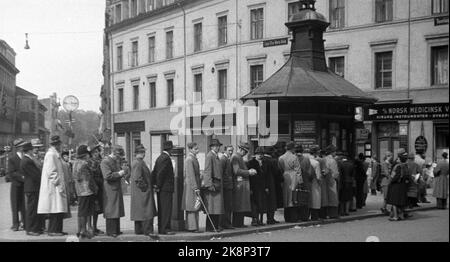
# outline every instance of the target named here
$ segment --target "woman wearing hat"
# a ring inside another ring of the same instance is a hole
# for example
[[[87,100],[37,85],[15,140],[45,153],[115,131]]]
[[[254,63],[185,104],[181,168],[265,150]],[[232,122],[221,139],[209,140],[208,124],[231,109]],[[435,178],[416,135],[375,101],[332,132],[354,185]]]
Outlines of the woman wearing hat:
[[[139,235],[143,234],[148,235],[153,233],[153,219],[157,214],[154,196],[153,184],[151,180],[151,172],[144,160],[146,150],[143,145],[138,145],[135,150],[135,159],[132,163],[131,168],[131,179],[130,177],[131,191],[130,218],[135,224],[135,234]]]
[[[73,164],[73,178],[75,185],[76,192],[78,197],[78,231],[77,236],[84,238],[92,238],[94,234],[92,227],[92,217],[95,212],[95,195],[97,194],[98,188],[96,184],[88,162],[89,156],[89,151],[87,145],[80,145],[77,150],[77,158]]]
[[[448,159],[448,154],[449,153],[445,152],[442,154],[443,160],[439,161],[437,165],[434,169],[434,187],[433,196],[436,197],[437,203],[437,208],[440,209],[447,209],[448,187],[449,166]]]
[[[408,187],[411,178],[409,172],[407,163],[408,156],[407,152],[403,149],[399,149],[398,155],[400,162],[393,169],[392,174],[392,178],[388,189],[387,200],[387,204],[393,205],[392,210],[393,210],[392,217],[389,218],[390,221],[396,221],[401,220],[405,218],[404,213],[404,209],[408,203],[408,199],[407,195]]]

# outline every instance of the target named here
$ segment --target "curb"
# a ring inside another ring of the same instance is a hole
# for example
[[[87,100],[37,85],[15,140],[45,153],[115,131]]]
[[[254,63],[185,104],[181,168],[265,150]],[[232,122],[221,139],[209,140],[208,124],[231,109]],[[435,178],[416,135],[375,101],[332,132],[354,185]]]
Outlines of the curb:
[[[366,214],[343,217],[335,219],[328,219],[320,221],[311,221],[292,223],[282,223],[274,225],[267,225],[263,227],[248,227],[248,228],[216,233],[207,232],[207,233],[185,235],[190,233],[182,232],[175,235],[153,235],[149,237],[148,236],[134,235],[132,231],[128,234],[113,238],[105,236],[98,236],[92,239],[79,241],[80,242],[143,242],[141,241],[152,242],[179,241],[179,242],[190,241],[206,241],[243,235],[262,233],[270,231],[275,231],[293,228],[298,226],[303,227],[339,223],[387,216],[381,213],[377,213],[373,214]],[[0,242],[53,242],[66,241],[66,238],[54,238],[50,239],[23,240],[9,239],[0,239]],[[423,211],[428,211],[437,209],[437,207],[421,207],[416,209],[411,210],[412,212]]]

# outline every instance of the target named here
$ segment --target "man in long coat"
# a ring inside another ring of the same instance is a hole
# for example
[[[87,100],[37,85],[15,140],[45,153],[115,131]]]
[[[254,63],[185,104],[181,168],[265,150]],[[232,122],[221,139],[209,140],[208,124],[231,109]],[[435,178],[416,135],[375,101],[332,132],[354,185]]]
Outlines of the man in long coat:
[[[296,155],[295,154],[295,142],[289,142],[286,146],[286,153],[282,155],[279,159],[279,164],[280,168],[283,172],[284,183],[283,190],[284,216],[286,222],[298,222],[300,213],[299,204],[293,200],[293,193],[297,188],[298,185],[303,183],[301,175],[301,169],[300,164]]]
[[[313,170],[310,161],[309,157],[303,155],[304,150],[302,144],[297,144],[295,148],[298,159],[300,164],[303,183],[301,189],[308,191],[308,199],[305,199],[304,203],[300,203],[299,214],[299,218],[303,221],[308,221],[310,216],[310,196],[312,184],[313,176]]]
[[[90,168],[97,186],[98,191],[95,197],[96,198],[95,203],[95,212],[93,216],[93,224],[94,234],[97,235],[104,234],[104,232],[98,229],[97,226],[98,219],[98,215],[104,212],[103,202],[104,186],[104,181],[101,169],[102,153],[101,154],[102,148],[100,144],[94,146],[90,151],[91,158],[88,160]]]
[[[223,187],[224,209],[224,214],[221,218],[221,225],[223,229],[233,229],[232,224],[233,198],[233,176],[231,162],[231,157],[233,154],[234,148],[230,145],[225,147],[225,151],[220,158],[222,166],[223,174]]]
[[[42,171],[38,205],[38,214],[49,214],[48,236],[61,236],[67,234],[63,232],[63,219],[69,211],[68,193],[67,189],[66,180],[67,175],[64,166],[63,161],[60,155],[62,141],[61,141],[59,136],[52,136],[50,143],[51,146],[46,153]]]
[[[353,188],[355,172],[355,168],[353,163],[345,154],[339,159],[338,163],[340,175],[339,186],[339,200],[341,207],[340,214],[343,216],[348,216],[351,203],[353,199]]]
[[[38,167],[33,159],[32,152],[33,148],[32,144],[29,142],[24,144],[23,149],[23,156],[21,162],[21,169],[25,178],[24,181],[24,190],[26,198],[26,229],[27,235],[35,236],[39,236],[41,232],[42,228],[42,218],[37,212],[39,193],[41,178],[41,169]]]
[[[249,145],[246,143],[242,143],[238,146],[238,150],[232,155],[231,160],[234,181],[233,198],[233,220],[232,218],[233,227],[241,228],[246,227],[244,224],[244,216],[250,212],[251,212],[250,187],[249,177],[256,174],[256,170],[252,169],[249,170],[246,165],[243,158],[249,151]]]
[[[223,191],[223,186],[222,175],[223,171],[221,163],[218,155],[221,145],[222,145],[218,139],[212,139],[210,145],[211,150],[207,154],[205,160],[205,165],[203,179],[203,185],[205,189],[204,195],[206,203],[205,204],[215,228],[220,230],[220,216],[224,214]],[[206,231],[213,231],[213,227],[209,219],[206,217]]]
[[[335,159],[336,151],[336,147],[333,145],[331,145],[326,148],[325,166],[326,165],[324,182],[325,182],[327,193],[327,217],[332,218],[336,218],[339,216],[338,209],[339,204],[337,186],[337,182],[339,179],[339,171],[337,163]]]
[[[266,177],[270,171],[267,161],[263,163],[263,158],[264,152],[262,147],[258,147],[255,151],[255,157],[247,163],[248,168],[256,170],[257,174],[258,175],[250,177],[250,183],[251,195],[250,193],[252,219],[251,226],[263,226],[263,214],[267,212],[267,208],[266,183]]]
[[[189,232],[199,233],[199,216],[200,208],[196,206],[196,201],[198,197],[200,197],[201,188],[200,171],[199,163],[197,157],[199,150],[197,143],[190,143],[187,145],[189,152],[184,163],[184,183],[182,201],[182,210],[185,210],[186,214],[186,230],[191,231]]]
[[[321,192],[322,174],[320,164],[318,160],[315,159],[318,157],[319,150],[320,150],[318,146],[314,146],[309,149],[304,150],[304,156],[310,160],[312,176],[311,186],[310,199],[310,208],[311,220],[315,221],[319,219],[319,214],[321,206]]]
[[[173,141],[166,141],[163,145],[163,151],[156,161],[152,173],[152,178],[156,181],[155,190],[157,192],[158,226],[158,233],[165,235],[171,235],[176,234],[171,231],[171,218],[173,201],[174,185],[174,170],[172,162],[169,151],[173,148]]]
[[[409,208],[418,207],[420,206],[417,204],[419,201],[419,187],[418,180],[415,176],[418,174],[421,175],[423,171],[422,167],[419,166],[415,161],[415,154],[411,152],[408,156],[407,165],[408,163],[408,169],[410,173],[411,177],[411,182],[408,187],[408,198]]]
[[[24,182],[24,176],[20,168],[21,160],[23,158],[22,147],[25,143],[24,139],[19,138],[14,141],[13,144],[15,148],[15,153],[8,158],[7,180],[11,180],[10,198],[12,217],[12,225],[11,230],[15,231],[22,230],[25,225],[25,205]],[[20,224],[19,214],[20,214],[22,225]]]
[[[266,188],[265,192],[267,196],[267,224],[271,225],[279,223],[279,222],[275,220],[275,212],[278,206],[277,204],[277,200],[276,181],[282,177],[280,170],[279,172],[278,160],[273,158],[272,155],[273,151],[273,147],[264,147],[264,155],[263,162],[267,164],[263,165],[266,167],[264,173],[266,176]]]
[[[153,183],[151,180],[151,172],[144,160],[146,150],[144,146],[140,145],[135,148],[136,157],[132,163],[131,168],[130,186],[131,194],[130,215],[130,219],[135,222],[135,234],[139,235],[143,234],[148,235],[153,233],[153,219],[157,214],[154,196]]]
[[[116,237],[121,234],[120,229],[120,218],[125,216],[123,197],[122,186],[121,180],[126,174],[127,176],[128,169],[121,165],[121,159],[124,154],[124,149],[120,146],[116,145],[112,150],[111,154],[104,158],[100,165],[104,180],[104,216],[106,220],[106,234],[112,237]]]

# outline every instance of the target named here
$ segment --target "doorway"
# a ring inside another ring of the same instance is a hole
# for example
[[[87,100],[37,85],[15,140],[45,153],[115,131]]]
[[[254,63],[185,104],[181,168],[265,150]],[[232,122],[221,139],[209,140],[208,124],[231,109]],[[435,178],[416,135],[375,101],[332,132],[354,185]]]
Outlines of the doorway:
[[[398,157],[397,156],[398,151],[400,147],[400,141],[398,137],[384,137],[378,139],[378,149],[377,154],[378,152],[379,160],[381,161],[383,160],[387,151],[389,151],[393,153],[394,158]]]

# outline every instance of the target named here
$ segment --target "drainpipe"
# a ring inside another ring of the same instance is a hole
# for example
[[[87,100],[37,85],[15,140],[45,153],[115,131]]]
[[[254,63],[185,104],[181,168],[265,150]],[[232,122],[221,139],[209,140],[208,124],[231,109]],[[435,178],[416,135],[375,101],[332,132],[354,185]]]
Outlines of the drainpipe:
[[[109,60],[110,62],[108,66],[109,83],[110,97],[110,112],[111,132],[111,145],[115,145],[115,140],[114,119],[114,105],[115,101],[114,92],[114,62],[113,41],[112,34],[110,31],[109,36],[110,34],[110,39],[108,39],[108,41],[110,45],[110,47],[108,51]],[[108,36],[108,34],[105,35]]]
[[[177,4],[181,9],[183,13],[183,31],[184,51],[184,106],[184,119],[185,123],[184,128],[184,147],[188,146],[187,145],[187,127],[186,129],[187,123],[187,112],[186,114],[187,93],[186,88],[187,90],[187,78],[186,80],[187,74],[187,59],[186,34],[186,12],[183,6],[182,6],[179,1]]]
[[[236,85],[235,89],[236,95],[236,106],[238,105],[239,97],[239,47],[239,41],[240,25],[238,12],[239,8],[238,4],[238,0],[235,1],[236,22],[236,30],[235,34],[236,48],[235,68],[236,72]],[[238,119],[236,116],[236,123],[235,132],[239,131],[238,130],[238,125],[237,121]],[[236,144],[237,146],[239,142],[238,139],[238,135],[237,133],[234,137],[236,138]]]
[[[407,98],[409,101],[410,97],[410,87],[411,69],[411,0],[409,0],[408,3],[408,68],[407,93]]]

